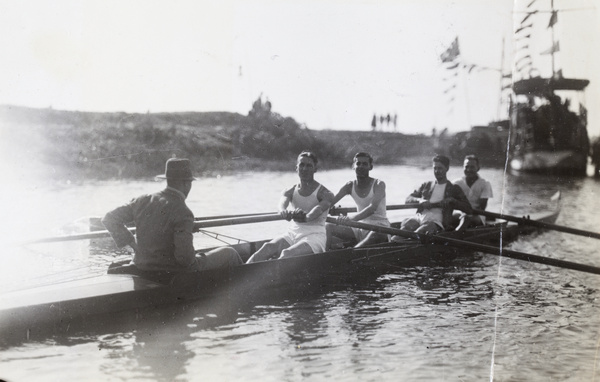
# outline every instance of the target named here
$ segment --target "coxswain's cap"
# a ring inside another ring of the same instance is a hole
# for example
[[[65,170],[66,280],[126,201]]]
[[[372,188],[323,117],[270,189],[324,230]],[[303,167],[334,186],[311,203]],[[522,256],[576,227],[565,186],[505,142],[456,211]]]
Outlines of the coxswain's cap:
[[[182,180],[187,180],[192,181],[196,179],[192,176],[191,165],[189,159],[179,158],[171,158],[167,160],[165,167],[165,173],[157,176],[157,178],[165,179]]]

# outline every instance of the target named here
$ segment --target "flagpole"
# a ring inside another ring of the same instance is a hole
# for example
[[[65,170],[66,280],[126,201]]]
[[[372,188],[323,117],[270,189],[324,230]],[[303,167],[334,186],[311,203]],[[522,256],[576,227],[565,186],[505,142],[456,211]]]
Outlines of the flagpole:
[[[499,98],[497,112],[497,121],[498,121],[502,120],[500,115],[502,107],[503,101],[503,95],[502,97],[503,89],[503,78],[504,74],[503,70],[504,66],[503,66],[505,58],[505,38],[503,35],[502,42],[502,51],[501,56],[500,73],[499,90],[500,88],[499,94]]]
[[[466,70],[462,70],[464,82],[465,100],[466,101],[465,108],[466,106],[467,122],[470,130],[471,126],[472,128],[470,113],[469,102],[468,87],[468,83],[467,79],[468,77],[465,71]]]

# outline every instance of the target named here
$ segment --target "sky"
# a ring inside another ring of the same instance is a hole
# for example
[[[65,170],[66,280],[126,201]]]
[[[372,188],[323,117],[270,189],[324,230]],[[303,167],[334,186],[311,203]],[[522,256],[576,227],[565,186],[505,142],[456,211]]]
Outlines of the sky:
[[[34,1],[0,0],[0,46],[2,53],[0,76],[0,103],[62,110],[146,112],[207,111],[228,111],[246,114],[258,96],[271,100],[274,111],[290,117],[312,129],[369,130],[373,115],[396,115],[398,132],[430,134],[433,128],[458,132],[505,116],[505,105],[499,104],[501,83],[500,69],[509,74],[522,48],[514,35],[532,0],[365,0],[125,1]],[[591,136],[600,135],[600,25],[600,0],[554,0],[555,9],[563,9],[554,28],[562,50],[557,55],[557,66],[565,76],[591,79],[586,95]],[[548,24],[549,14],[536,14],[531,39],[527,40],[534,65],[542,75],[550,74],[549,57],[537,54],[551,46]],[[476,66],[474,70],[450,70],[439,59],[457,36],[460,50],[458,63]],[[531,9],[549,10],[551,0],[535,0]],[[392,124],[382,128],[392,132]]]

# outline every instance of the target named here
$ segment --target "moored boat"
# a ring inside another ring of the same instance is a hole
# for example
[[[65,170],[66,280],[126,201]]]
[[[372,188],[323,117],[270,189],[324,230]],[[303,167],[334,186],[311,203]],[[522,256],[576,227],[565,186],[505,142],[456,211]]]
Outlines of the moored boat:
[[[550,3],[551,8],[548,13],[528,8],[535,2],[530,2],[520,27],[515,32],[515,36],[521,46],[517,46],[519,53],[527,55],[516,57],[516,72],[513,77],[520,71],[525,72],[520,79],[513,82],[510,109],[509,165],[511,169],[517,172],[523,172],[582,176],[586,175],[589,147],[589,139],[587,129],[587,111],[584,100],[584,92],[590,81],[586,79],[570,78],[563,76],[563,70],[555,69],[555,55],[560,49],[559,41],[554,39],[554,28],[561,10],[553,9],[554,2]],[[552,45],[547,51],[540,53],[550,55],[552,65],[550,74],[542,77],[532,65],[531,54],[526,54],[529,47],[527,42],[531,35],[531,30],[536,23],[531,20],[550,13],[548,26],[551,32]]]
[[[513,87],[515,95],[511,111],[510,165],[513,170],[527,172],[579,175],[586,175],[589,147],[589,140],[587,132],[587,123],[586,110],[582,103],[577,104],[573,101],[580,99],[575,93],[582,93],[589,83],[588,80],[557,77],[548,79],[540,78],[534,78],[522,80],[515,83]],[[570,92],[574,95],[569,97]],[[561,94],[563,98],[556,95]]]

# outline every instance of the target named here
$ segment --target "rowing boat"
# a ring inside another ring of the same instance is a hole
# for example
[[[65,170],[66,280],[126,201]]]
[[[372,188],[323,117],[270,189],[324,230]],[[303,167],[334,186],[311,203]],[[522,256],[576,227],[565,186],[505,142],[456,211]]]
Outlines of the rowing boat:
[[[21,328],[29,331],[39,328],[67,326],[74,322],[96,316],[141,309],[193,302],[205,298],[252,295],[269,288],[279,288],[285,285],[296,287],[327,280],[333,275],[344,275],[348,280],[358,273],[386,271],[392,264],[395,269],[427,264],[433,261],[447,260],[470,253],[427,241],[406,240],[398,243],[386,243],[360,248],[342,248],[321,253],[241,265],[233,268],[175,275],[137,272],[129,275],[127,266],[114,263],[104,275],[46,286],[0,294],[0,332]],[[497,221],[484,227],[469,229],[464,232],[445,232],[437,237],[457,238],[466,242],[495,245],[505,245],[522,235],[532,234],[540,228],[503,221]],[[264,241],[237,244],[233,246],[245,261]],[[559,209],[552,212],[533,216],[531,220],[553,223],[559,214]]]

